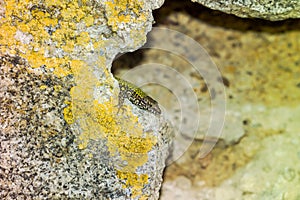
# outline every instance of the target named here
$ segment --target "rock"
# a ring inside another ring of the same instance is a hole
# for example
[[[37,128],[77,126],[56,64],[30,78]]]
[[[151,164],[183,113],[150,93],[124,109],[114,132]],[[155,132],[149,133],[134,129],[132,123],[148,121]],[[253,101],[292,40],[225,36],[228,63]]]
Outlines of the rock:
[[[78,1],[43,1],[17,2],[0,0],[0,44],[0,75],[1,79],[0,96],[0,155],[0,199],[24,199],[29,198],[70,199],[158,199],[164,166],[170,143],[169,126],[163,118],[141,110],[126,100],[120,113],[117,106],[119,89],[117,81],[113,78],[110,69],[113,58],[120,52],[132,51],[144,44],[147,32],[151,29],[153,20],[152,10],[160,6],[163,1]]]
[[[296,136],[299,132],[285,132],[284,134],[272,136],[271,139],[264,139],[262,142],[263,150],[259,152],[257,156],[242,169],[236,173],[233,177],[225,181],[222,185],[222,187],[228,187],[228,185],[242,192],[244,198],[257,199],[273,199],[279,197],[283,197],[287,199],[295,199],[299,198],[299,176],[296,172],[299,167],[299,158],[297,155],[297,151],[299,140]]]
[[[274,21],[282,20],[290,18],[300,18],[300,1],[290,1],[286,0],[274,1],[263,0],[265,1],[253,0],[249,0],[245,1],[241,0],[228,1],[224,0],[220,1],[212,0],[208,1],[200,0],[192,0],[193,2],[197,2],[215,10],[219,10],[226,13],[236,15],[240,17],[249,18],[259,18]]]

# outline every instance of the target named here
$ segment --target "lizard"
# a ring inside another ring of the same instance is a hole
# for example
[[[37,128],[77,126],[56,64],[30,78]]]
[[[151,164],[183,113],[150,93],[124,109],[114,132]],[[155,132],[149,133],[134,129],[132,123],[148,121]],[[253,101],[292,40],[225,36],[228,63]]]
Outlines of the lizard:
[[[156,115],[160,115],[161,113],[161,109],[160,109],[157,101],[156,101],[139,88],[133,84],[118,77],[115,77],[119,84],[120,91],[119,96],[119,101],[118,105],[119,109],[121,108],[124,102],[125,98],[126,98],[133,104],[140,108],[140,109],[145,110]]]

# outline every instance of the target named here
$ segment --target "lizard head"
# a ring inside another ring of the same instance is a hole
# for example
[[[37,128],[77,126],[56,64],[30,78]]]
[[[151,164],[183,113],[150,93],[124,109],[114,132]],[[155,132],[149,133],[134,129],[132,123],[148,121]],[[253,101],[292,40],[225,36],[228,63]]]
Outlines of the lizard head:
[[[161,110],[158,104],[155,100],[148,96],[147,101],[149,101],[147,109],[148,111],[156,115],[160,115],[161,114]]]

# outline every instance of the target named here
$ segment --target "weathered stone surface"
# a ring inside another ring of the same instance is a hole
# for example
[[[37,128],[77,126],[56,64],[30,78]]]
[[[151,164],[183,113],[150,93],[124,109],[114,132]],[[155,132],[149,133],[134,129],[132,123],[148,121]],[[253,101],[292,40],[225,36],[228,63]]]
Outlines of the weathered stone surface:
[[[132,51],[140,47],[145,41],[147,32],[151,29],[153,20],[152,10],[159,7],[163,1],[46,1],[0,1],[0,75],[1,79],[0,96],[0,199],[19,199],[34,198],[67,199],[158,199],[163,170],[170,140],[168,125],[161,116],[157,117],[132,105],[129,101],[125,101],[122,111],[118,112],[118,84],[112,76],[110,69],[113,58],[120,52]]]
[[[266,0],[260,1],[262,0],[235,0],[231,1],[223,0],[220,1],[216,0],[208,0],[210,1],[202,0],[192,0],[193,2],[197,2],[202,4],[212,9],[219,10],[227,13],[236,15],[240,17],[244,17],[249,18],[249,17],[260,18],[273,21],[282,20],[290,18],[300,18],[300,2],[296,0],[291,1],[289,0],[282,0],[278,1],[272,0],[273,1]]]

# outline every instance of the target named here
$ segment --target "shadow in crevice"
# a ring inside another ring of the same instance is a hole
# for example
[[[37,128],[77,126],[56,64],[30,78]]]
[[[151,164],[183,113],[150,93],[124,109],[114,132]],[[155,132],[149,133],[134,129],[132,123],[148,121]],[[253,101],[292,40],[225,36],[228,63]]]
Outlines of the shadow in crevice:
[[[261,19],[253,18],[241,18],[234,15],[223,13],[223,12],[210,9],[198,3],[194,3],[188,0],[183,1],[181,0],[166,0],[162,7],[154,11],[153,13],[155,21],[154,27],[160,26],[179,25],[184,26],[188,26],[188,23],[182,24],[178,21],[170,21],[169,16],[173,13],[184,13],[191,16],[195,19],[199,20],[212,26],[221,27],[225,29],[231,29],[243,32],[249,31],[258,32],[264,32],[272,34],[278,34],[289,31],[296,30],[300,31],[300,19],[291,19],[280,21],[270,21]],[[145,49],[141,49],[136,51],[123,54],[113,61],[112,72],[113,74],[117,74],[117,71],[121,69],[131,69],[143,63],[143,60],[145,56]]]
[[[144,59],[144,51],[146,50],[140,49],[133,52],[130,52],[120,55],[119,54],[112,64],[111,72],[115,75],[118,74],[118,70],[122,69],[127,70],[131,69],[141,64],[143,59]]]

